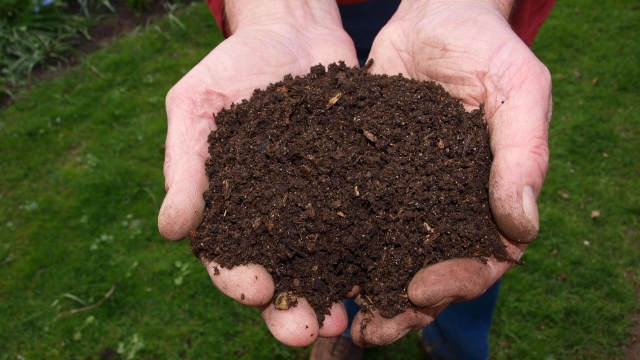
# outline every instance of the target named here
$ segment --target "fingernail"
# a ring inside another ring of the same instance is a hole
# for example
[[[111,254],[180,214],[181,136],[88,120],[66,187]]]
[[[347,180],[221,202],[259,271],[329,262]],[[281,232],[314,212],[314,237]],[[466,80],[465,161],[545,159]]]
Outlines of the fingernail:
[[[426,308],[430,309],[435,308],[452,303],[454,299],[451,297],[446,297],[436,303],[428,306]]]
[[[538,211],[535,194],[533,188],[528,185],[523,188],[522,202],[523,210],[526,215],[534,226],[537,232],[539,229],[539,216]]]

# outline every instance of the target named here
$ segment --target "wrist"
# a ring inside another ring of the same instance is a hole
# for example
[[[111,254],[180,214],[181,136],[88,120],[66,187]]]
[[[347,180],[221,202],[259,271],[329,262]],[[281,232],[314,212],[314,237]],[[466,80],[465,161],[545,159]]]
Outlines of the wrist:
[[[474,8],[483,7],[489,10],[495,11],[500,14],[505,21],[509,20],[510,15],[515,3],[515,0],[403,0],[400,7],[399,12],[403,12],[406,14],[425,14],[425,10],[431,10],[443,7],[458,6]]]
[[[232,34],[239,30],[269,28],[275,26],[293,26],[300,29],[312,29],[315,25],[327,28],[338,28],[342,30],[340,15],[335,0],[274,0],[266,1],[244,0],[226,0],[225,5],[225,16]]]

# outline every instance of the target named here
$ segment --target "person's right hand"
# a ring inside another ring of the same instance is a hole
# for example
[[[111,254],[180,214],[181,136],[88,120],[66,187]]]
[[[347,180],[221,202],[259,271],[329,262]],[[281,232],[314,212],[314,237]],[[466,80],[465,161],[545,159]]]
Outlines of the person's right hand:
[[[352,40],[343,30],[335,0],[283,0],[264,2],[237,0],[226,2],[226,15],[233,35],[219,45],[175,85],[169,92],[166,99],[168,127],[164,168],[166,195],[159,214],[158,222],[160,233],[169,240],[182,240],[201,223],[204,210],[203,192],[209,187],[204,165],[208,155],[207,137],[216,127],[214,117],[221,109],[250,96],[255,88],[263,88],[290,73],[294,76],[307,74],[311,67],[320,63],[326,65],[343,59],[349,67],[357,65],[357,58]],[[342,303],[335,303],[323,326],[319,328],[315,313],[304,299],[300,299],[298,306],[285,311],[278,310],[270,303],[275,289],[271,275],[261,266],[253,264],[226,269],[204,262],[213,282],[221,292],[245,305],[258,306],[268,327],[276,339],[289,346],[306,346],[314,342],[317,336],[330,337],[337,336],[345,330],[347,323],[346,312]],[[219,268],[219,275],[214,275],[215,266]]]

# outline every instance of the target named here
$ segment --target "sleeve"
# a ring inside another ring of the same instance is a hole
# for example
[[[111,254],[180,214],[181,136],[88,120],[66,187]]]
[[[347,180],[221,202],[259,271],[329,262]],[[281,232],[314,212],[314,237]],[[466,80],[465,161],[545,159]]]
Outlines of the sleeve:
[[[518,0],[510,17],[510,22],[517,35],[529,46],[531,46],[541,26],[549,15],[555,3],[555,0]],[[231,36],[229,27],[224,17],[224,0],[207,0],[207,3],[218,25],[224,34],[225,38]],[[361,2],[364,0],[343,0],[338,3],[356,3]]]
[[[520,0],[516,2],[510,18],[510,23],[513,29],[520,38],[529,46],[531,46],[541,26],[549,15],[555,3],[555,0]]]
[[[231,35],[229,27],[224,15],[224,0],[206,0],[209,8],[215,19],[225,38],[229,37]]]

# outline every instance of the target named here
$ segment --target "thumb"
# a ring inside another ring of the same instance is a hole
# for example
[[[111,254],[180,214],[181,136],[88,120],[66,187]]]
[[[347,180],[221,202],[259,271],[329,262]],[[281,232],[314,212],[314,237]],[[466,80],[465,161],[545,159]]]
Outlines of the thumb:
[[[548,167],[549,152],[548,145],[548,127],[551,116],[551,77],[546,67],[531,54],[530,61],[524,62],[516,69],[512,69],[502,76],[509,78],[510,88],[504,92],[505,96],[501,99],[492,99],[499,103],[493,112],[488,111],[488,121],[493,159],[489,183],[489,190],[491,209],[498,226],[510,240],[522,243],[528,243],[534,240],[539,229],[539,219],[536,199],[541,190]]]
[[[198,156],[188,155],[182,158],[178,164],[169,168],[175,173],[166,175],[167,179],[166,183],[167,191],[158,216],[158,224],[159,230],[162,236],[169,240],[180,240],[186,238],[190,230],[195,230],[201,222],[203,218],[205,205],[203,195],[208,186],[208,181],[204,171],[204,159]],[[168,180],[170,177],[172,181]]]
[[[167,106],[168,127],[165,152],[165,161],[164,168],[166,195],[160,210],[158,218],[158,225],[161,235],[169,240],[178,240],[186,238],[189,231],[196,229],[203,219],[205,203],[202,195],[208,187],[208,178],[205,172],[205,162],[208,157],[208,149],[207,138],[210,132],[215,128],[212,112],[208,111],[198,114],[185,110],[196,106],[185,106],[185,97],[178,95],[174,88],[168,94],[166,102]]]

